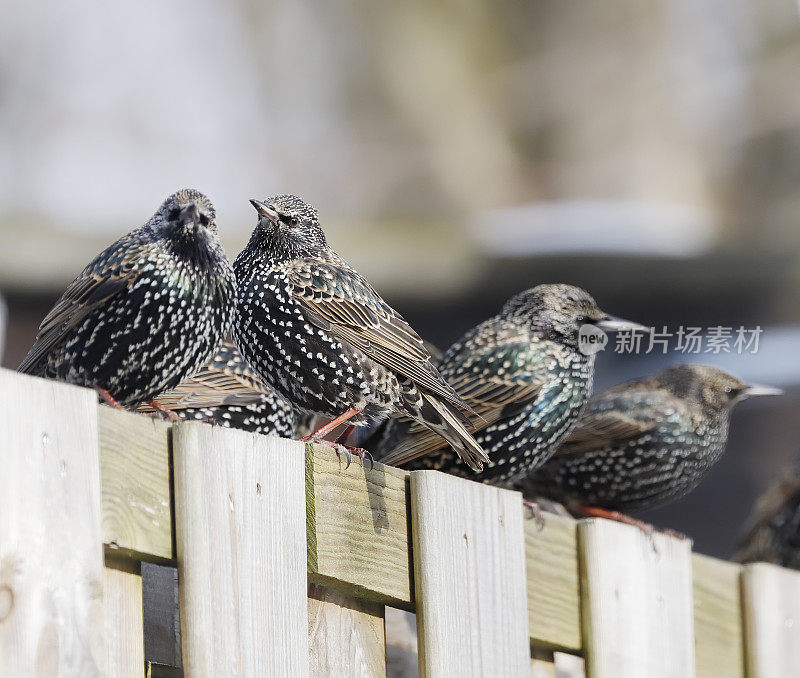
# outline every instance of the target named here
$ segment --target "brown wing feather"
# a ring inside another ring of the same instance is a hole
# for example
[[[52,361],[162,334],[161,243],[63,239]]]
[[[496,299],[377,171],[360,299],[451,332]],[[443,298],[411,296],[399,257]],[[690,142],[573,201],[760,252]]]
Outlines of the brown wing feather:
[[[581,418],[553,456],[562,456],[581,453],[605,447],[613,443],[618,443],[637,438],[655,429],[657,422],[649,420],[637,420],[619,411],[607,411],[587,414]]]
[[[18,369],[22,372],[36,374],[41,368],[41,363],[54,348],[67,339],[71,330],[77,326],[93,311],[104,304],[132,284],[139,274],[136,264],[147,245],[138,238],[138,232],[134,231],[116,242],[96,257],[70,285],[41,323],[35,343]]]
[[[225,339],[217,350],[214,357],[193,376],[183,381],[175,388],[165,392],[156,397],[158,404],[173,411],[230,405],[243,405],[260,402],[266,389],[256,374],[243,359],[232,341]],[[142,411],[153,411],[149,406],[144,405],[138,408]]]
[[[343,262],[294,263],[287,271],[293,296],[301,303],[309,321],[321,328],[330,331],[368,356],[418,385],[419,387],[461,409],[469,411],[468,406],[442,378],[434,366],[422,340],[399,313],[390,307],[360,275]]]
[[[467,428],[472,434],[492,425],[515,409],[523,407],[536,397],[542,386],[542,382],[528,374],[518,380],[485,370],[465,370],[459,374],[452,375],[452,365],[451,369],[443,368],[449,383],[471,408],[474,413],[473,421]],[[386,463],[399,465],[438,450],[448,444],[443,439],[419,423],[401,417],[394,426],[406,427],[400,440],[380,459]],[[526,350],[528,346],[525,337],[515,338],[511,337],[506,345],[485,347],[487,354],[516,350],[518,343],[524,345],[518,350]],[[480,347],[474,346],[470,354],[472,360],[481,363],[482,352]]]

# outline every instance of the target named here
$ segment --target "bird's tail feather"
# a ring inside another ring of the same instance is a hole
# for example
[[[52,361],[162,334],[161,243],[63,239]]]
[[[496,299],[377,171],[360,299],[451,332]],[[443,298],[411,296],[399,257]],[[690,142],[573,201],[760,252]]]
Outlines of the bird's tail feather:
[[[466,428],[470,421],[463,413],[453,409],[439,400],[434,396],[422,393],[424,403],[416,419],[446,440],[468,466],[477,472],[483,469],[483,462],[488,462],[489,458]],[[424,452],[415,452],[414,446],[405,453],[400,451],[402,443],[397,450],[396,454],[389,453],[386,458],[382,460],[386,463],[401,465],[421,456]]]

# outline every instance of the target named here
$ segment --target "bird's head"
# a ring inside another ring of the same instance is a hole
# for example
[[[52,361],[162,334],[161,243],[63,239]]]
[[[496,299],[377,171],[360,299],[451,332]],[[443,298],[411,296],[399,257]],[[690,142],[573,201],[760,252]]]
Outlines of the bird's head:
[[[311,254],[326,246],[326,239],[320,223],[318,213],[316,209],[296,196],[287,194],[268,198],[262,201],[253,199],[249,200],[259,215],[255,233],[259,240],[270,252],[279,256],[292,258]]]
[[[578,346],[578,335],[583,326],[588,325],[609,331],[629,330],[650,331],[642,325],[610,316],[599,307],[591,295],[580,287],[564,284],[542,284],[518,294],[511,298],[504,307],[504,314],[512,316],[531,324],[535,330],[545,338],[550,339],[574,348]]]
[[[719,412],[730,410],[735,404],[751,397],[783,394],[782,389],[746,383],[718,368],[704,365],[679,363],[668,368],[659,375],[659,380],[672,392],[676,395],[696,401],[706,409]]]
[[[199,238],[205,241],[217,238],[217,230],[215,220],[216,214],[213,205],[207,196],[194,189],[183,189],[171,195],[164,201],[151,220],[154,229],[159,235],[178,243],[185,244],[196,242]]]

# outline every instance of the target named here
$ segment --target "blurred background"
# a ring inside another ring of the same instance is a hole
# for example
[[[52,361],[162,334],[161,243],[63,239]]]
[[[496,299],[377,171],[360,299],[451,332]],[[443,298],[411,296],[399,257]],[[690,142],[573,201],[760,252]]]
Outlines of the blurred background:
[[[642,517],[689,534],[700,552],[729,557],[752,500],[799,448],[800,363],[796,357],[800,334],[800,15],[795,0],[610,0],[602,3],[550,0],[527,2],[472,0],[400,3],[224,0],[48,3],[36,0],[6,7],[0,31],[0,288],[8,309],[3,366],[16,367],[32,343],[38,324],[70,279],[102,248],[149,217],[168,193],[189,185],[212,197],[228,255],[236,256],[256,222],[247,199],[292,191],[318,206],[333,246],[361,271],[429,339],[444,348],[469,327],[497,311],[508,295],[541,282],[568,282],[586,287],[606,311],[674,332],[681,326],[763,327],[758,353],[617,355],[611,346],[598,357],[597,388],[647,373],[680,359],[716,364],[745,379],[786,387],[786,397],[743,404],[734,414],[728,453],[698,490],[682,501]]]

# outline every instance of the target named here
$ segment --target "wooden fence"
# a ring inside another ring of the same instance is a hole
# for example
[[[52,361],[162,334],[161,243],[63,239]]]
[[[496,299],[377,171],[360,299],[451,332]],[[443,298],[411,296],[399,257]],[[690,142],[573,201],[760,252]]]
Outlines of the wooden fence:
[[[0,676],[141,676],[149,669],[144,663],[141,562],[178,563],[183,672],[188,676],[383,676],[386,671],[385,607],[416,611],[420,674],[434,676],[553,676],[561,653],[583,656],[588,677],[800,677],[800,574],[764,564],[743,567],[691,553],[689,542],[658,534],[652,542],[636,528],[597,519],[578,521],[547,515],[543,526],[525,516],[518,494],[433,472],[412,472],[355,461],[348,469],[331,449],[192,423],[174,425],[96,405],[94,392],[1,370],[0,379]]]

